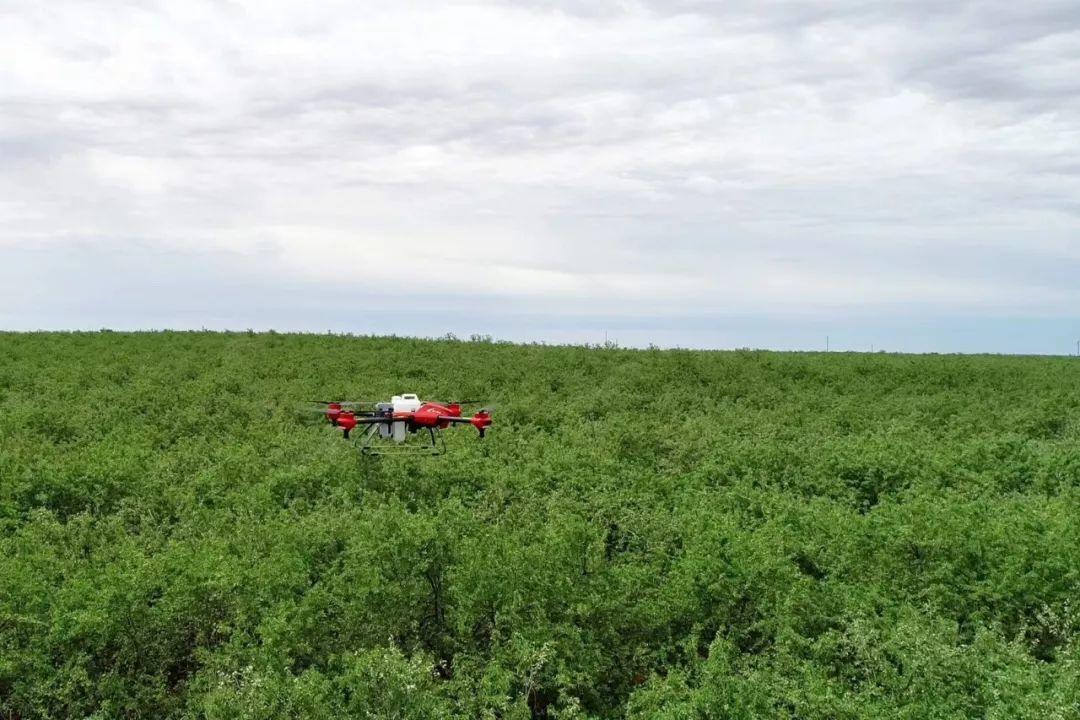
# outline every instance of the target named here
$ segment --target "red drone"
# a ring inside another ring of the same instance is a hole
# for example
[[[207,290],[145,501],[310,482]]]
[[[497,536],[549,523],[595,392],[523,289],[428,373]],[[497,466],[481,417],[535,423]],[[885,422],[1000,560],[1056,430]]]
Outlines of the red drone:
[[[362,453],[385,454],[385,450],[380,450],[372,443],[378,438],[402,445],[410,435],[426,431],[431,444],[424,444],[415,449],[436,454],[443,450],[436,436],[436,431],[444,430],[455,424],[469,424],[477,429],[482,439],[492,423],[490,409],[482,408],[470,417],[463,416],[461,406],[472,401],[459,401],[446,403],[422,401],[414,394],[394,395],[389,402],[327,401],[313,401],[324,406],[320,411],[332,425],[342,430],[344,439],[349,439],[351,431],[360,426],[367,426],[360,449]],[[371,410],[361,410],[365,406],[371,406]]]

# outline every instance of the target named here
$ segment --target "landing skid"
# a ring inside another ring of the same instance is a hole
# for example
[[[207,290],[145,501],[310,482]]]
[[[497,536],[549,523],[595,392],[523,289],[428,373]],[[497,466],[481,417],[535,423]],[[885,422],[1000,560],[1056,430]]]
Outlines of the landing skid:
[[[445,450],[445,442],[440,434],[437,435],[435,430],[431,428],[426,429],[428,437],[426,442],[422,440],[397,442],[390,440],[384,440],[378,437],[379,425],[371,425],[365,433],[359,447],[360,455],[377,456],[404,455],[417,455],[434,456],[441,455]],[[424,431],[418,431],[418,435]]]

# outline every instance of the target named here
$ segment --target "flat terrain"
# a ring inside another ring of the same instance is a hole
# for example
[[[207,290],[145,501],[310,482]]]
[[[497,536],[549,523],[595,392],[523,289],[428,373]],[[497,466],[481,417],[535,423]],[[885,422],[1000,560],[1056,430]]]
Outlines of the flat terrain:
[[[0,334],[0,718],[437,718],[869,718],[1074,718],[1080,716],[1080,375],[1078,359],[626,350],[296,335],[104,332],[85,334]],[[432,397],[479,396],[498,402],[496,425],[482,443],[470,427],[448,433],[445,457],[359,459],[353,446],[297,407],[309,398],[379,398],[404,391]]]

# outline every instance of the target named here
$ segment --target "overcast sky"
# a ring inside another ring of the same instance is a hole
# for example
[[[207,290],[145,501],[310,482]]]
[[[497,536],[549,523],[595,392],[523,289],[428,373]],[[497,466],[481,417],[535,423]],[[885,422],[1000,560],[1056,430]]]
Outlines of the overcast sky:
[[[0,328],[266,328],[434,335],[482,333],[510,339],[647,344],[717,347],[818,348],[865,349],[1068,353],[1080,338],[1080,0],[759,1],[361,2],[0,0]]]

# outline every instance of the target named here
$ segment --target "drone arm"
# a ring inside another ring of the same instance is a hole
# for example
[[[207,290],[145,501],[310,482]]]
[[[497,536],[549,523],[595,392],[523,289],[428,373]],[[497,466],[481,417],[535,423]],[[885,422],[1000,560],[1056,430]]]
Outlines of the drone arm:
[[[374,425],[382,423],[390,423],[393,419],[380,416],[356,416],[350,415],[339,417],[336,423],[337,427],[343,430],[343,438],[349,440],[351,430],[360,425]]]

